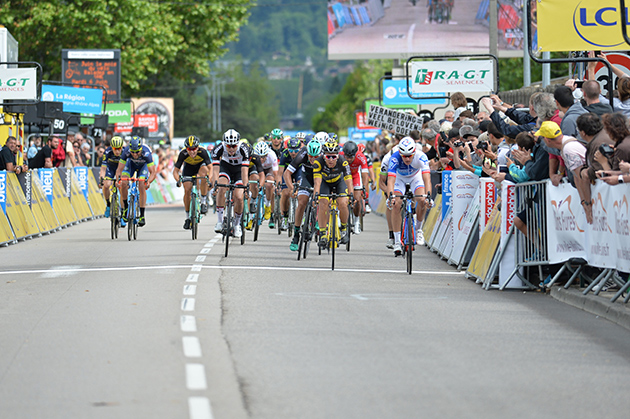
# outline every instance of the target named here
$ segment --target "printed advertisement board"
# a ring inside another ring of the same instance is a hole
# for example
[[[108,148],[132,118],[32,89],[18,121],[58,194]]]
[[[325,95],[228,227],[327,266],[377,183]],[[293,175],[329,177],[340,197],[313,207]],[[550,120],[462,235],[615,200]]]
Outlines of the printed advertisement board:
[[[55,85],[42,84],[42,101],[54,101],[63,103],[63,111],[70,113],[80,113],[101,114],[102,110],[103,96],[103,92],[101,89],[85,88],[79,88]]]
[[[455,91],[464,92],[489,92],[494,91],[494,62],[491,60],[475,60],[471,61],[413,61],[411,64],[410,84],[412,93],[417,94],[437,92],[451,92]]]
[[[37,76],[35,68],[0,68],[0,99],[3,101],[8,99],[27,100],[32,100],[37,99]]]

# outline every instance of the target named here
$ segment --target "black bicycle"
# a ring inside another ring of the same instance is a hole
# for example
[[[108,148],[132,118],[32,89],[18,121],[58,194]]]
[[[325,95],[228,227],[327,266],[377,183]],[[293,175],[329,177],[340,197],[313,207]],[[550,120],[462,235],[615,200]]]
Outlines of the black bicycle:
[[[235,189],[247,189],[247,186],[243,185],[236,185],[232,183],[228,184],[220,184],[216,183],[214,187],[220,187],[227,188],[224,212],[222,234],[222,239],[225,244],[225,257],[227,257],[228,253],[230,238],[233,234],[233,228],[232,223],[234,202],[233,193]],[[244,244],[244,232],[241,224],[241,244]]]
[[[302,256],[304,259],[307,257],[311,242],[317,235],[318,231],[316,227],[317,223],[317,203],[314,198],[313,192],[313,188],[301,188],[299,189],[308,191],[310,195],[308,203],[305,210],[302,222],[300,238],[298,246],[297,259],[298,261]]]

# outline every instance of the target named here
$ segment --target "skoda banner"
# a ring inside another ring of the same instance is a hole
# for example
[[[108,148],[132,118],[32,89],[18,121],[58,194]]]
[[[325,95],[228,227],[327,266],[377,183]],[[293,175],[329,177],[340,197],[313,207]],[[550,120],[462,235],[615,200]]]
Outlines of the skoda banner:
[[[108,122],[109,124],[120,123],[130,123],[132,114],[131,107],[131,103],[127,102],[128,103],[109,103],[105,104],[105,114],[109,115]],[[81,118],[81,124],[88,125],[93,123],[93,119],[89,118]],[[86,113],[85,116],[89,116]]]
[[[74,170],[78,182],[81,190],[83,193],[86,199],[87,199],[88,195],[88,168],[85,166],[81,166],[79,167],[75,167]]]
[[[5,171],[0,171],[0,208],[1,206],[3,211],[6,215],[7,187],[7,172]]]
[[[537,22],[531,22],[537,27],[538,51],[578,51],[601,50],[628,50],[628,45],[624,42],[620,20],[621,14],[619,10],[620,0],[546,0],[542,1],[531,1],[532,14],[537,16]],[[628,21],[628,10],[625,14]]]
[[[63,102],[63,111],[73,113],[102,114],[103,93],[103,89],[85,88],[80,88],[42,84],[42,101],[52,101]]]
[[[411,91],[415,94],[443,92],[493,92],[495,79],[493,61],[491,60],[476,60],[472,61],[416,61],[411,63],[411,73],[410,77]]]
[[[37,89],[36,68],[0,68],[0,96],[4,102],[5,99],[31,100],[37,99]]]
[[[53,173],[54,175],[53,169],[42,168],[38,170],[39,177],[41,182],[44,194],[52,207],[53,205]]]

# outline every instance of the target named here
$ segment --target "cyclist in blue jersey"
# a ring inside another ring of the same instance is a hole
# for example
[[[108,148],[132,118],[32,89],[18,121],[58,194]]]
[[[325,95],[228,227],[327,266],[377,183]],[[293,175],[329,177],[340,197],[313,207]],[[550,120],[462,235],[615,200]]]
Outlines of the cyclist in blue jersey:
[[[140,198],[139,202],[140,212],[140,216],[138,222],[138,226],[142,227],[146,224],[145,217],[146,195],[146,191],[156,176],[156,169],[150,148],[142,143],[141,137],[133,136],[128,147],[123,150],[116,173],[116,178],[121,177],[129,178],[134,177],[145,180],[144,182],[139,182],[138,186]],[[121,180],[120,186],[123,214],[123,220],[128,223],[127,214],[127,202],[129,183],[127,180]]]
[[[110,142],[110,147],[107,148],[103,156],[103,161],[100,169],[99,180],[100,185],[103,189],[103,194],[107,205],[104,217],[107,218],[110,216],[110,187],[115,177],[116,173],[123,149],[123,139],[119,136],[113,136]]]

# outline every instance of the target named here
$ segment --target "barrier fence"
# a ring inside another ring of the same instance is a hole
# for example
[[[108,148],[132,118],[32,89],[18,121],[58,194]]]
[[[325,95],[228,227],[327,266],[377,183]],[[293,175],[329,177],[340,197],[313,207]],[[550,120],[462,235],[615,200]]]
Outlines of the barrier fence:
[[[97,218],[102,217],[106,208],[106,204],[97,182],[99,168],[77,167],[71,169],[64,168],[34,169],[18,175],[12,172],[0,171],[0,245],[4,246],[55,232],[72,225]],[[174,180],[171,175],[165,180],[159,175],[152,184],[147,194],[147,205],[175,203],[181,200],[183,192],[175,186]]]

